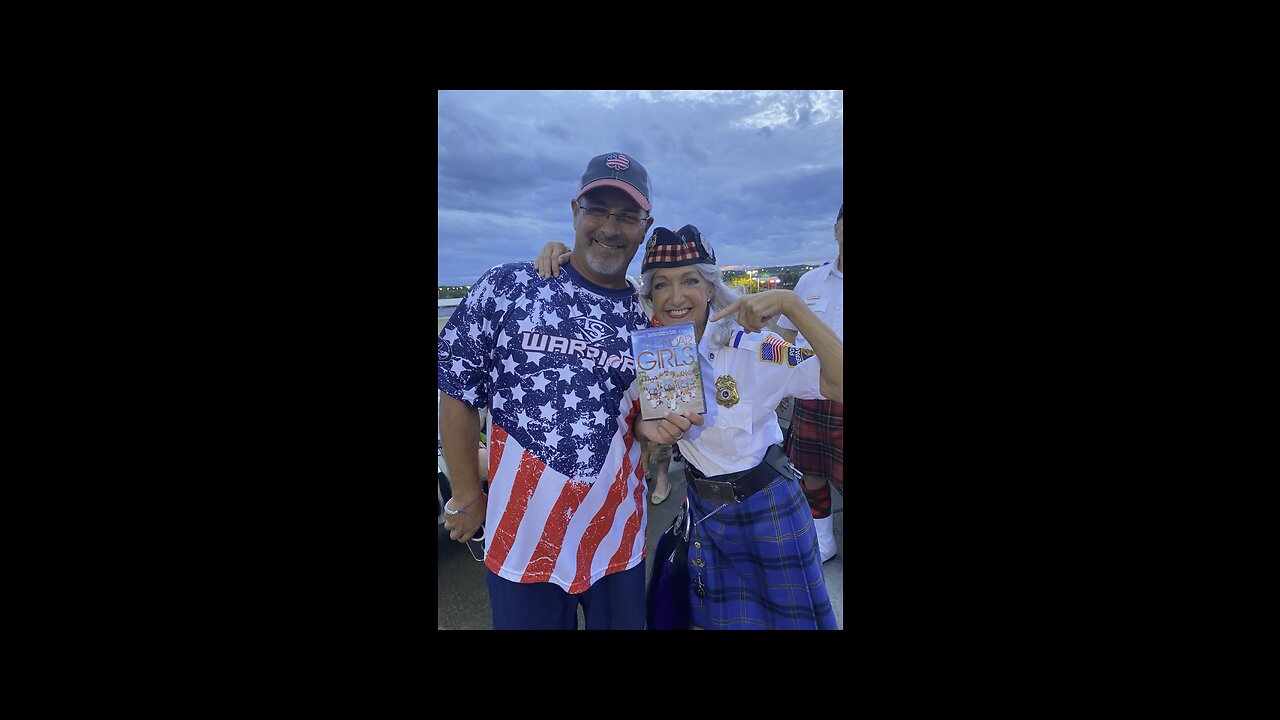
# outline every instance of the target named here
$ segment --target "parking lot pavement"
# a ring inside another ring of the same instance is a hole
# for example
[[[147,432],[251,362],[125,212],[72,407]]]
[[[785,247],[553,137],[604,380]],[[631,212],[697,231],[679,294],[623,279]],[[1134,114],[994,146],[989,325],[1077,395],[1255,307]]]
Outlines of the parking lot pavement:
[[[492,629],[490,608],[484,578],[487,571],[482,563],[475,561],[465,546],[449,540],[442,527],[438,527],[438,629]],[[649,504],[649,520],[646,541],[646,576],[651,573],[658,538],[673,521],[686,491],[686,482],[683,463],[673,462],[670,471],[672,490],[668,499],[660,505]],[[843,630],[843,582],[844,540],[843,533],[844,515],[842,494],[833,489],[834,528],[838,551],[837,556],[823,565],[826,582],[839,627]],[[580,612],[578,628],[584,628]]]

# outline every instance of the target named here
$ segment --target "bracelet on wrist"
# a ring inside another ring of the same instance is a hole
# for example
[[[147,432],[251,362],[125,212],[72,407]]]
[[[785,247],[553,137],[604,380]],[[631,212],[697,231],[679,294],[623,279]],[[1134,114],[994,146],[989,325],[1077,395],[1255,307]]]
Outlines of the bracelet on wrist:
[[[452,509],[448,506],[452,499],[445,502],[443,509],[445,513],[449,515],[466,514],[465,509],[471,506],[480,498],[486,495],[482,492],[471,501],[459,509]]]

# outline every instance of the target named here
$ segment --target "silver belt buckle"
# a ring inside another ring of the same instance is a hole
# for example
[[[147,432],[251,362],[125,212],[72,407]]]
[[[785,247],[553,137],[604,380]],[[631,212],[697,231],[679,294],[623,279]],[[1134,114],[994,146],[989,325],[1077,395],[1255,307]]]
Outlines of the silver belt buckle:
[[[735,494],[733,484],[721,481],[712,481],[704,479],[699,487],[700,494],[707,500],[713,503],[738,503],[739,501]]]

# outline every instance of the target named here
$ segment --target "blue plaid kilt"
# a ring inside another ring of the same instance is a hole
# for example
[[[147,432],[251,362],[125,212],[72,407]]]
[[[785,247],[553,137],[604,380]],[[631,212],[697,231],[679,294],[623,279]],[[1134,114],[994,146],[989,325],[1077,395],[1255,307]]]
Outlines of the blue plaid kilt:
[[[708,517],[720,504],[703,502],[693,482],[688,483],[688,497],[694,522],[707,518],[692,529],[688,550],[693,627],[704,629],[838,629],[819,560],[817,542],[809,505],[797,482],[780,477],[741,503],[731,503]]]

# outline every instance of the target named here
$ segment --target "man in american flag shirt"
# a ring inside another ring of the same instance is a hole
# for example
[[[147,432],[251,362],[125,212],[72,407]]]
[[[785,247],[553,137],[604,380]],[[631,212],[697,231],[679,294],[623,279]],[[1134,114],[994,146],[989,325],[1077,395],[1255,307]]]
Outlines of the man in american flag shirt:
[[[674,443],[691,424],[678,414],[658,423],[636,423],[640,406],[629,335],[649,322],[625,272],[652,223],[648,172],[633,158],[618,152],[593,157],[570,204],[576,238],[572,262],[555,277],[542,278],[529,261],[496,266],[478,280],[446,324],[439,338],[440,435],[446,462],[453,471],[453,499],[447,504],[445,525],[454,541],[465,542],[484,524],[485,562],[494,629],[576,629],[579,604],[588,629],[644,629],[646,505],[640,465],[640,440]],[[489,495],[482,493],[476,450],[479,407],[489,407]]]

